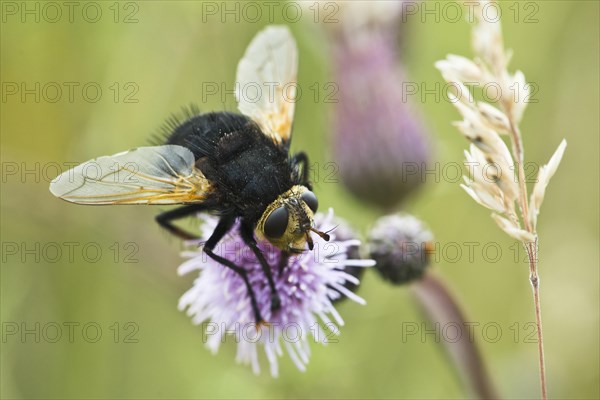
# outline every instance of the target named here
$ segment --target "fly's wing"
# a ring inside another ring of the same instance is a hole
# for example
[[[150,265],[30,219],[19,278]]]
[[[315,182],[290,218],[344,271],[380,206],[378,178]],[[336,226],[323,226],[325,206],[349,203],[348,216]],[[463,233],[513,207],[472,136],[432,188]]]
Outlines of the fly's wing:
[[[166,204],[201,203],[206,199],[211,189],[210,183],[199,169],[195,168],[195,158],[191,151],[184,147],[175,145],[163,145],[165,146],[141,147],[110,156],[106,156],[91,160],[61,174],[50,183],[50,190],[55,196],[74,203],[94,205],[119,204]]]
[[[259,125],[264,134],[268,135],[275,143],[288,147],[290,143],[297,87],[297,71],[298,55],[296,43],[287,27],[281,26],[270,26],[257,34],[247,48],[244,57],[240,60],[237,70],[235,94],[240,112],[249,117]]]

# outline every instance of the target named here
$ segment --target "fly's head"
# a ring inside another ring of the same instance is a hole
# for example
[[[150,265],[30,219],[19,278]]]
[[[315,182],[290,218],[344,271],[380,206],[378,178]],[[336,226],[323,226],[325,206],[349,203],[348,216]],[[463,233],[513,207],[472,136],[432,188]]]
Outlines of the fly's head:
[[[314,229],[314,216],[318,207],[318,200],[314,193],[302,185],[296,185],[281,195],[267,207],[257,224],[257,233],[268,240],[275,246],[284,251],[292,253],[302,253],[308,243],[308,249],[312,250],[314,245],[310,232],[314,232],[325,240],[329,241],[329,235]]]

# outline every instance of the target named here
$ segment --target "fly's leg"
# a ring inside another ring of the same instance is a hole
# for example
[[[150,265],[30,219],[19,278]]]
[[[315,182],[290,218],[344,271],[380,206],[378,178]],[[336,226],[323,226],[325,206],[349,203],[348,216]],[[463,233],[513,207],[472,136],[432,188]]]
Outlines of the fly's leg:
[[[249,281],[247,271],[244,269],[236,265],[231,261],[214,253],[213,251],[216,245],[231,228],[235,221],[235,217],[231,216],[223,216],[220,220],[214,232],[204,245],[204,252],[214,260],[237,273],[243,280],[246,286],[257,325],[261,324],[263,321],[257,303],[254,291]]]
[[[292,158],[292,165],[302,165],[301,180],[303,185],[309,188],[309,190],[312,190],[312,186],[309,180],[309,162],[307,154],[304,152],[297,152]]]
[[[275,287],[271,269],[260,249],[259,249],[253,234],[253,229],[249,224],[242,223],[240,232],[243,240],[251,249],[259,261],[263,271],[267,278],[269,286],[271,290],[271,310],[275,311],[280,308],[281,304],[280,298]]]
[[[219,222],[213,233],[204,245],[203,251],[214,260],[226,267],[231,269],[241,277],[245,284],[250,298],[255,320],[258,325],[262,322],[262,318],[257,303],[255,295],[248,278],[246,270],[234,264],[233,262],[218,255],[213,252],[214,248],[223,237],[231,228],[235,221],[235,217],[229,216],[223,216]],[[184,240],[191,240],[198,239],[198,237],[189,233],[174,225],[171,221],[188,216],[207,209],[202,205],[188,205],[159,214],[156,218],[157,222],[171,233]]]
[[[207,207],[201,204],[191,204],[161,213],[155,217],[156,222],[162,227],[169,231],[172,234],[184,240],[191,240],[198,239],[198,237],[174,225],[172,221],[183,218],[207,209]]]

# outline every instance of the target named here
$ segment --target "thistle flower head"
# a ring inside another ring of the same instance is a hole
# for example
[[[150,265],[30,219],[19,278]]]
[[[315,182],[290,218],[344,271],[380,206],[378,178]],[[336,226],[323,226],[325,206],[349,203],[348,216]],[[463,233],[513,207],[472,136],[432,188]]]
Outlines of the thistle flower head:
[[[342,240],[337,239],[335,230],[330,233],[330,242],[315,243],[315,249],[290,258],[280,274],[279,267],[280,251],[262,240],[258,245],[272,269],[275,285],[281,301],[281,306],[277,311],[271,312],[271,294],[268,282],[257,259],[244,243],[239,233],[239,221],[229,234],[224,237],[215,249],[215,253],[232,261],[246,270],[257,300],[258,307],[267,324],[262,326],[255,325],[253,311],[246,287],[240,276],[205,255],[201,249],[184,253],[189,259],[180,266],[178,272],[183,275],[196,270],[200,272],[193,285],[180,299],[179,308],[186,311],[195,325],[209,320],[206,346],[215,353],[228,333],[234,336],[238,347],[236,361],[250,365],[255,373],[259,373],[258,350],[262,348],[270,365],[271,375],[278,376],[278,358],[283,355],[284,348],[299,370],[304,371],[308,362],[310,336],[317,342],[323,342],[327,335],[322,325],[331,332],[339,332],[338,326],[343,325],[343,320],[331,302],[343,295],[360,304],[365,304],[364,300],[345,287],[349,283],[357,285],[359,280],[343,270],[348,267],[368,267],[375,263],[371,260],[348,259],[348,250],[360,244],[356,239],[350,238]],[[198,246],[211,235],[218,221],[216,217],[200,214],[202,237]],[[324,232],[334,228],[332,210],[328,215],[319,214],[315,215],[315,226]]]
[[[359,198],[384,209],[388,209],[397,205],[422,182],[420,171],[429,159],[430,151],[423,122],[418,112],[405,97],[403,84],[405,77],[402,66],[397,62],[396,40],[401,14],[401,2],[344,2],[341,11],[340,23],[331,27],[334,79],[338,88],[338,101],[334,104],[333,125],[333,150],[341,179],[349,191]]]
[[[381,275],[385,279],[396,285],[403,284],[422,277],[429,264],[429,253],[431,249],[433,238],[432,234],[418,218],[408,214],[394,214],[379,218],[369,232],[367,246],[370,255],[376,262],[375,268]]]

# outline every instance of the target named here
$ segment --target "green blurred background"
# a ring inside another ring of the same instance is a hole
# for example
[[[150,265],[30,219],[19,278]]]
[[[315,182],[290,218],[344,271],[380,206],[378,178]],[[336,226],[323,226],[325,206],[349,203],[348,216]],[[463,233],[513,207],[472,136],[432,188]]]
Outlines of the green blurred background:
[[[207,16],[202,2],[152,1],[114,3],[97,2],[85,15],[93,20],[97,7],[103,12],[97,23],[88,22],[81,16],[86,2],[75,8],[72,23],[63,4],[61,19],[50,23],[56,13],[44,2],[3,2],[1,33],[1,153],[2,157],[1,396],[7,398],[459,398],[465,394],[433,336],[402,336],[406,324],[422,324],[409,289],[390,287],[370,272],[360,292],[369,304],[364,307],[347,302],[338,306],[347,323],[337,344],[315,345],[307,373],[298,372],[287,356],[282,359],[280,378],[253,375],[249,368],[234,364],[235,343],[227,343],[215,357],[202,346],[202,330],[176,309],[179,296],[192,284],[193,276],[177,277],[182,245],[161,231],[153,220],[157,207],[80,207],[57,200],[48,192],[48,182],[67,164],[145,144],[169,114],[194,101],[204,110],[236,110],[233,95],[202,97],[202,82],[226,83],[231,90],[238,61],[251,37],[269,22],[266,12],[258,22],[235,21],[235,16]],[[528,161],[545,163],[564,136],[569,144],[561,166],[549,187],[539,221],[540,263],[549,391],[553,398],[599,398],[598,149],[599,127],[599,4],[593,0],[503,3],[505,42],[515,52],[510,68],[523,70],[528,80],[538,84],[537,103],[529,105],[522,127]],[[496,228],[487,211],[469,200],[458,183],[430,180],[406,208],[428,223],[441,246],[466,242],[499,243],[503,253],[498,263],[485,262],[479,246],[472,261],[465,254],[456,262],[441,259],[433,268],[450,284],[476,326],[475,336],[502,395],[507,398],[538,397],[537,345],[527,340],[534,317],[526,263],[513,261],[515,244]],[[432,86],[442,80],[432,63],[450,53],[469,55],[470,27],[464,20],[449,22],[438,2],[438,13],[410,16],[405,31],[403,60],[410,80]],[[331,105],[305,95],[297,106],[293,149],[304,149],[318,163],[330,162],[328,126]],[[449,103],[411,97],[421,107],[431,134],[436,157],[442,163],[460,163],[466,143],[449,123],[459,117]],[[321,35],[308,17],[289,25],[300,45],[300,86],[332,82],[331,64]],[[321,203],[365,231],[377,215],[350,197],[339,184],[317,183]],[[30,88],[40,81],[41,98],[8,93],[23,82]],[[40,7],[40,22],[11,7]],[[83,98],[82,87],[92,81],[87,98],[94,97],[94,86],[103,89],[97,103]],[[503,331],[496,341],[494,331],[482,332],[485,324],[497,324]],[[40,341],[32,334],[21,337],[21,328],[34,329],[39,322]],[[62,85],[63,93],[57,102],[47,101],[55,97],[52,81]],[[63,82],[75,82],[73,102]],[[97,326],[103,330],[98,342],[90,343]],[[275,8],[274,22],[283,23],[281,8]],[[68,323],[75,323],[73,340],[69,340]],[[55,344],[55,324],[63,329]],[[537,22],[524,22],[532,11]],[[72,259],[67,246],[75,246]]]

